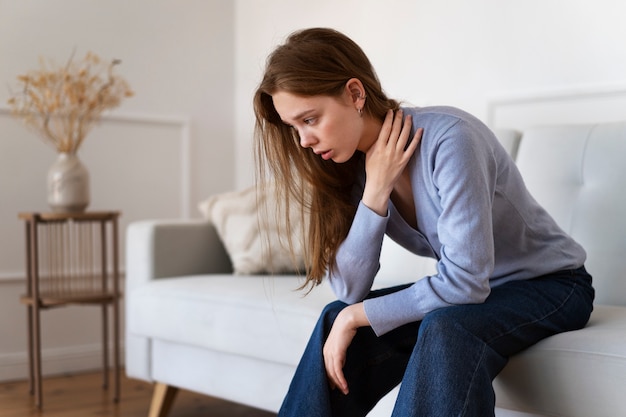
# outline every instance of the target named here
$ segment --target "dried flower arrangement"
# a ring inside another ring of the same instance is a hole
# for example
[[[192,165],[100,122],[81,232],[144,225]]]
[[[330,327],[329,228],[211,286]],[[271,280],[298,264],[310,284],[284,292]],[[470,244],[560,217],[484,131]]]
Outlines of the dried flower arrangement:
[[[113,73],[114,67],[122,62],[118,60],[103,62],[96,54],[88,52],[80,63],[73,60],[73,54],[65,66],[56,66],[50,61],[40,59],[40,69],[26,73],[17,77],[21,90],[11,94],[8,103],[12,110],[12,114],[22,119],[26,126],[33,129],[38,133],[60,153],[76,153],[94,124],[99,121],[103,112],[119,106],[123,98],[134,95],[126,81]]]

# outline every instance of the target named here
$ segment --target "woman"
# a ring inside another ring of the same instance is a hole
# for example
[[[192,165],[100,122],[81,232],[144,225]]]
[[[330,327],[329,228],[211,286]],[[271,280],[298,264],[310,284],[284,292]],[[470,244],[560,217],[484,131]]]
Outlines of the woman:
[[[294,33],[269,56],[264,76],[254,98],[257,149],[261,173],[270,172],[286,204],[299,204],[309,220],[307,235],[307,284],[314,286],[327,278],[339,300],[326,307],[312,335],[278,416],[363,416],[392,388],[402,381],[393,416],[494,416],[495,401],[491,382],[507,362],[507,358],[550,335],[583,327],[589,319],[594,294],[590,275],[584,270],[585,250],[566,234],[529,194],[513,161],[484,123],[463,111],[450,107],[400,108],[397,102],[386,97],[367,57],[352,40],[333,30],[315,28]],[[384,234],[416,254],[436,258],[438,273],[400,287],[370,292],[379,264],[379,257]]]

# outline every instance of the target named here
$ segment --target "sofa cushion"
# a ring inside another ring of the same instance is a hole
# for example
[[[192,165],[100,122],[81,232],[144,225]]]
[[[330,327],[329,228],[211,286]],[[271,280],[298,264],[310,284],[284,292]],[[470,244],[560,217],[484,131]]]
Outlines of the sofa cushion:
[[[301,278],[294,276],[255,276],[209,275],[161,279],[130,291],[127,295],[128,305],[133,306],[133,310],[128,312],[127,325],[130,334],[169,341],[296,366],[323,307],[334,299],[332,292],[326,284],[317,287],[308,295],[296,289],[302,284]]]
[[[304,262],[301,247],[301,220],[297,210],[290,210],[289,217],[292,229],[290,240],[296,254],[292,257],[289,247],[289,239],[281,238],[280,234],[285,231],[285,221],[279,218],[280,213],[271,193],[273,189],[269,187],[261,192],[254,186],[242,190],[213,195],[199,204],[199,210],[215,227],[231,260],[235,274],[247,275],[273,273],[290,273],[296,271],[304,271]]]
[[[530,410],[547,415],[561,415],[571,417],[606,416],[615,416],[616,410],[626,410],[626,397],[623,393],[626,382],[626,307],[600,306],[595,307],[588,325],[582,330],[559,334],[543,340],[532,347],[513,357],[494,382],[494,387],[498,405],[505,408]]]

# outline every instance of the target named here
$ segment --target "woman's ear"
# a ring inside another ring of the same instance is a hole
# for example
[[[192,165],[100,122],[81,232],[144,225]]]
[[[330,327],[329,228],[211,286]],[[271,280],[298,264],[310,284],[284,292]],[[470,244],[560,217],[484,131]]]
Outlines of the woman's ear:
[[[362,100],[364,100],[366,96],[364,87],[362,83],[359,79],[355,78],[351,78],[351,79],[347,81],[345,88],[346,92],[351,99],[353,104],[357,106],[357,108],[362,108],[363,106]]]

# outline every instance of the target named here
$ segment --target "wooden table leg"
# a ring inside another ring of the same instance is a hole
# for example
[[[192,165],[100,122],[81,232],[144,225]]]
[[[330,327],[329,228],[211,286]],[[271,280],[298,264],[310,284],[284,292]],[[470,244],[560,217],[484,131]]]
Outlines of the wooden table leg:
[[[33,357],[34,361],[34,383],[35,403],[38,408],[42,408],[43,404],[42,387],[42,377],[41,354],[41,340],[40,317],[40,311],[37,300],[34,300],[33,317],[33,343],[34,353]]]

